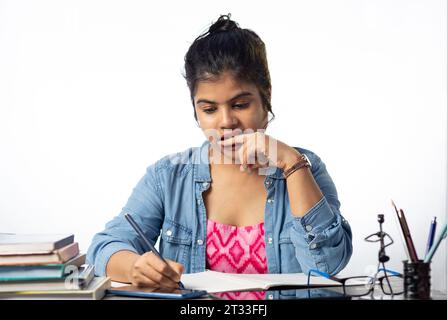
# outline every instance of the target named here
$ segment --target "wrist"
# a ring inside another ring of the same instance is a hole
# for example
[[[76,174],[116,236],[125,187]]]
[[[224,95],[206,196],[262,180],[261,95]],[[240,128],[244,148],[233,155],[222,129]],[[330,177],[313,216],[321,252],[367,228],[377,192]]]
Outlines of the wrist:
[[[134,254],[136,255],[132,255],[129,259],[128,269],[127,274],[129,280],[132,280],[133,276],[134,269],[137,262],[141,257],[140,255]]]
[[[302,155],[294,148],[290,147],[290,149],[285,152],[283,156],[279,159],[278,163],[278,167],[284,171],[285,171],[292,166],[301,159]]]

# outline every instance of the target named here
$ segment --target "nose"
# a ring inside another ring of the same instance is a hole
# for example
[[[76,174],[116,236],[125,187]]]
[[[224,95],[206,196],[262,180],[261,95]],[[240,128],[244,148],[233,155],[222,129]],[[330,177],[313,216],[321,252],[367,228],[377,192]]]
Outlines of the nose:
[[[236,127],[238,123],[238,122],[237,118],[233,112],[232,108],[221,107],[220,121],[220,125],[221,129],[223,129],[227,128],[232,129]]]

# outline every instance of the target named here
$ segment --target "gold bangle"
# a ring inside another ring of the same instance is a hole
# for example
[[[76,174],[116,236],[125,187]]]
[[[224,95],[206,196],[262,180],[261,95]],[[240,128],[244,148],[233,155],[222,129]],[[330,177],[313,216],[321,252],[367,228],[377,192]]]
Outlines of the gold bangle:
[[[304,155],[302,155],[300,159],[301,160],[299,160],[289,168],[283,172],[283,175],[286,180],[291,174],[300,169],[304,167],[310,167],[310,163],[308,161],[307,157]]]

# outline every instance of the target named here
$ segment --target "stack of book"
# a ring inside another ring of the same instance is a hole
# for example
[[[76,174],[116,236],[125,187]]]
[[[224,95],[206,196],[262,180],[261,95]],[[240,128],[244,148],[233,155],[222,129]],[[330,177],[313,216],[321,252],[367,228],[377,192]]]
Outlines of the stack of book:
[[[110,278],[104,277],[94,277],[94,270],[93,266],[85,264],[85,254],[80,253],[78,243],[74,241],[74,235],[46,234],[10,234],[0,233],[0,299],[19,299],[30,298],[45,299],[49,298],[62,299],[101,299],[110,285]]]

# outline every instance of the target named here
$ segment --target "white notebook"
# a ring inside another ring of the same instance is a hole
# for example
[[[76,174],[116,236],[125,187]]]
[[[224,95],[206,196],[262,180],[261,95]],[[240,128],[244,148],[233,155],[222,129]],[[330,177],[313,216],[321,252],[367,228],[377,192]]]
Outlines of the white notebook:
[[[204,272],[185,274],[182,275],[181,280],[185,287],[189,289],[205,290],[211,293],[229,291],[267,290],[271,287],[278,286],[300,286],[307,287],[307,276],[303,273],[271,274],[239,274],[225,273],[208,270]],[[322,277],[312,276],[311,283],[311,287],[334,286],[341,286],[341,283]]]

